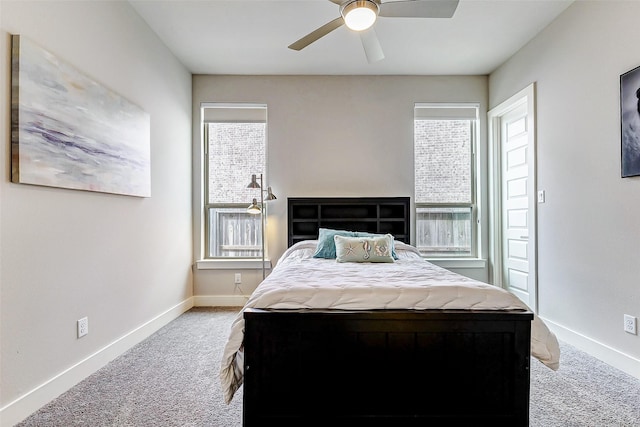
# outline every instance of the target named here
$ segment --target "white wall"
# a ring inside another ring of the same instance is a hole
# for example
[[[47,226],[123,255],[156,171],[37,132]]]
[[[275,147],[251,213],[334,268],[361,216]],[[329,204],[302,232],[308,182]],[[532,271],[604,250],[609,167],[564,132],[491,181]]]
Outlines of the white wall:
[[[640,64],[640,26],[636,23],[640,12],[640,2],[578,1],[571,6],[537,37],[490,76],[490,107],[495,106],[532,82],[537,82],[537,187],[546,191],[546,203],[538,206],[539,313],[561,337],[640,378],[640,337],[623,332],[623,313],[640,317],[640,224],[640,177],[621,179],[620,154],[619,76]]]
[[[154,330],[158,325],[188,308],[192,295],[191,130],[191,76],[125,1],[50,1],[42,2],[2,0],[0,33],[2,108],[0,207],[1,364],[0,425],[11,425],[95,368],[86,358],[104,362]],[[33,186],[10,183],[10,33],[25,36],[144,109],[151,116],[151,136],[152,198],[140,198]],[[76,319],[89,317],[89,335],[76,339]]]
[[[481,146],[486,144],[487,76],[214,76],[196,75],[193,80],[194,136],[193,140],[195,161],[194,209],[197,225],[200,219],[202,191],[199,178],[202,146],[199,133],[199,110],[201,102],[244,102],[265,103],[268,107],[268,147],[267,160],[268,182],[279,199],[270,203],[267,231],[270,257],[274,263],[286,248],[286,219],[287,197],[342,196],[414,196],[413,137],[414,102],[480,102]],[[234,299],[226,297],[234,294],[233,275],[237,270],[197,270],[194,279],[194,295],[208,298],[208,303],[217,304]],[[262,275],[254,271],[243,275],[243,292],[248,295],[255,287]],[[464,272],[486,281],[486,268]],[[199,254],[201,242],[196,241],[195,250]]]

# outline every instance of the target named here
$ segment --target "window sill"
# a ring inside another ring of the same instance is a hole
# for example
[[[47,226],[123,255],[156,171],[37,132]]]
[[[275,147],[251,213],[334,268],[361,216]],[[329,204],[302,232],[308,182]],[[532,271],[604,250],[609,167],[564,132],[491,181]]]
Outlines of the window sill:
[[[469,269],[482,269],[486,268],[487,264],[487,259],[471,258],[424,258],[428,261],[434,264],[444,268]]]
[[[258,259],[205,259],[196,261],[195,265],[197,270],[215,270],[232,269],[236,270],[239,269],[254,269],[258,270],[262,269],[262,260]],[[270,270],[272,266],[270,260],[264,259],[264,269]]]

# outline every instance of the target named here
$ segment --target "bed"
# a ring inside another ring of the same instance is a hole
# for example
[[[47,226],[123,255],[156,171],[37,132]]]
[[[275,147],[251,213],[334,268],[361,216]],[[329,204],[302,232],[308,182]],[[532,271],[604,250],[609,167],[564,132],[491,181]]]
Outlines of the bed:
[[[241,386],[243,390],[243,425],[312,426],[316,425],[385,426],[448,425],[529,426],[529,369],[531,355],[552,369],[558,369],[560,353],[557,340],[541,319],[514,295],[502,289],[453,273],[423,260],[417,250],[409,244],[409,198],[289,198],[288,203],[288,247],[270,274],[258,287],[234,321],[222,359],[220,378],[226,402],[230,401]],[[333,236],[335,257],[316,258],[330,240]],[[375,262],[353,262],[353,248],[358,256],[381,256]]]

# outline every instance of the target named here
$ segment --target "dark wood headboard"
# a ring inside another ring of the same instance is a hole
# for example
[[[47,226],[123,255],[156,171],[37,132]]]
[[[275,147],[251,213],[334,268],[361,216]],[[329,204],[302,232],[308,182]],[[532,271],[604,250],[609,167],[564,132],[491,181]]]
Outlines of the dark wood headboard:
[[[390,233],[397,240],[408,243],[410,238],[410,197],[382,197],[378,198],[366,197],[359,198],[288,198],[288,246],[303,240],[317,240],[319,228],[326,228],[355,231],[360,231],[383,234]]]

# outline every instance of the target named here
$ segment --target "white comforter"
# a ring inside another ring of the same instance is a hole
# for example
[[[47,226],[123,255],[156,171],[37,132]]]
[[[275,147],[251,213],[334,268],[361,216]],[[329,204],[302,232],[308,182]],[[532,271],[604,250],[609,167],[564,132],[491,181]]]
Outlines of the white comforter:
[[[309,308],[326,308],[352,310],[367,309],[460,309],[489,310],[530,309],[514,295],[503,289],[465,277],[434,265],[422,259],[414,247],[395,241],[396,251],[399,258],[395,263],[339,263],[334,260],[312,258],[317,241],[304,241],[291,246],[281,257],[270,275],[259,285],[244,307],[286,309]],[[242,310],[232,325],[230,335],[223,354],[220,377],[225,400],[228,404],[243,381],[243,348],[244,322]],[[532,323],[531,351],[533,356],[552,369],[558,369],[560,352],[557,338],[535,314]]]

